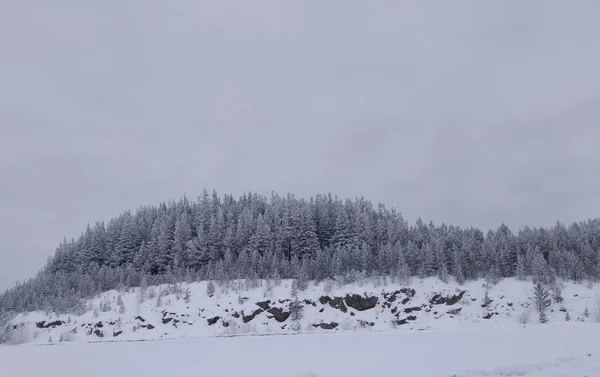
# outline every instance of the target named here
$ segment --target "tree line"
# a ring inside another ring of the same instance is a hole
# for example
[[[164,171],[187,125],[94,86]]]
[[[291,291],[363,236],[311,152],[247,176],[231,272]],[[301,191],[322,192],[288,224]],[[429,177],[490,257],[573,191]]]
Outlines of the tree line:
[[[494,282],[504,277],[533,278],[546,284],[557,278],[579,281],[600,279],[600,219],[592,219],[567,226],[559,222],[549,228],[523,228],[514,233],[504,224],[485,233],[479,229],[426,223],[419,219],[411,225],[397,211],[361,198],[343,200],[330,194],[321,194],[307,200],[289,194],[284,197],[274,194],[268,197],[248,192],[237,199],[227,194],[220,197],[215,190],[210,195],[206,188],[196,202],[187,199],[140,208],[134,213],[127,211],[105,223],[100,221],[88,227],[77,239],[63,240],[37,275],[0,295],[0,312],[42,310],[62,312],[82,309],[80,300],[107,290],[178,281],[293,278],[303,281],[336,278],[349,282],[372,276],[390,276],[406,282],[413,276],[426,277],[434,275],[445,281],[451,276],[459,282],[481,278]]]

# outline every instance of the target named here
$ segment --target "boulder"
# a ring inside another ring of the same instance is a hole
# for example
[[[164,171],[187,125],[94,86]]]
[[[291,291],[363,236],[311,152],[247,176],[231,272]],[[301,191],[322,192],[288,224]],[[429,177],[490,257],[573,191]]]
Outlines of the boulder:
[[[347,295],[345,299],[346,305],[356,310],[361,311],[368,310],[374,308],[378,302],[378,297],[374,296],[369,297],[365,297],[355,294],[353,295]]]
[[[462,308],[457,308],[449,310],[448,309],[447,314],[453,315],[457,315],[461,312]]]
[[[213,325],[221,318],[218,316],[215,317],[207,319],[207,322],[209,326]]]
[[[332,298],[328,296],[323,296],[319,298],[319,302],[324,305],[328,303],[330,306],[343,312],[347,312],[347,308],[344,304],[343,299],[342,297],[336,297]]]
[[[243,316],[242,319],[244,323],[247,323],[253,320],[257,315],[261,314],[264,310],[262,309],[258,309],[254,311],[249,315],[247,316]]]
[[[466,291],[461,291],[459,294],[445,297],[440,294],[436,294],[430,301],[430,304],[434,305],[438,305],[445,304],[450,306],[455,304],[459,302],[462,298]]]
[[[256,305],[260,307],[263,310],[268,310],[270,306],[270,300],[266,300],[266,301],[257,302]]]
[[[334,322],[330,322],[332,323],[327,323],[313,324],[313,327],[317,328],[321,327],[320,328],[327,330],[335,329],[338,325],[338,323]]]
[[[423,309],[420,307],[409,307],[411,308],[406,308],[405,307],[404,312],[408,314],[409,313],[416,311],[420,311]]]
[[[289,310],[287,312],[280,308],[274,307],[268,310],[269,313],[279,322],[284,322],[289,318],[290,314]]]
[[[120,330],[119,331],[113,332],[113,337],[116,337],[122,334],[124,332]]]

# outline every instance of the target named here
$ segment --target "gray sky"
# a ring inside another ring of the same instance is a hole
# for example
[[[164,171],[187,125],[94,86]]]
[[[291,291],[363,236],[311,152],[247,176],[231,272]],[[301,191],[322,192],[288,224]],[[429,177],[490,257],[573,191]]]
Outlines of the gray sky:
[[[301,197],[330,191],[344,197],[363,196],[399,209],[411,222],[418,218],[467,226],[495,227],[504,222],[515,229],[525,224],[536,226],[600,216],[600,30],[598,1],[327,1],[221,1],[217,2],[138,0],[123,1],[27,0],[0,3],[0,290],[36,273],[63,237],[77,237],[88,223],[111,218],[124,210],[187,196],[195,198],[203,187],[238,194],[249,190],[265,194],[293,192]]]

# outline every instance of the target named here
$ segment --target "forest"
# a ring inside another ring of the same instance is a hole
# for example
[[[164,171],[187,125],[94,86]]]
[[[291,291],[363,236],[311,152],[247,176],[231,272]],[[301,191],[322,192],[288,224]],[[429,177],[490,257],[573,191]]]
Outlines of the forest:
[[[84,310],[82,300],[108,290],[183,281],[250,279],[296,279],[300,281],[335,279],[350,282],[363,278],[387,276],[409,283],[411,277],[437,276],[444,281],[451,278],[460,283],[485,277],[492,284],[505,277],[532,278],[547,285],[558,278],[580,281],[600,279],[600,218],[565,225],[559,222],[548,228],[522,228],[515,233],[504,224],[487,232],[472,227],[466,228],[443,224],[424,223],[421,219],[410,225],[400,213],[381,204],[376,205],[363,198],[341,199],[331,194],[320,194],[307,200],[289,194],[283,197],[273,193],[270,197],[247,193],[236,199],[230,194],[220,195],[205,189],[195,202],[187,198],[154,206],[141,207],[134,213],[126,211],[106,223],[101,221],[87,227],[77,239],[63,240],[36,276],[18,284],[0,295],[0,314],[39,310],[76,313]]]

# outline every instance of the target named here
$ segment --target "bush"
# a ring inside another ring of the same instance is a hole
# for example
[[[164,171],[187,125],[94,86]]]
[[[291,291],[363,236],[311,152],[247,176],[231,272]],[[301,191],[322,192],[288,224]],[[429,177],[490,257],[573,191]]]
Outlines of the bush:
[[[593,318],[596,322],[600,322],[600,294],[597,294],[594,300],[594,306],[592,316],[593,314]]]
[[[4,336],[0,338],[0,342],[9,345],[18,345],[27,343],[32,340],[32,336],[31,332],[28,327],[22,325],[15,328],[17,329],[12,329],[6,330]]]
[[[531,318],[531,310],[529,309],[525,309],[519,314],[518,318],[518,322],[521,324],[527,324],[530,322]]]

